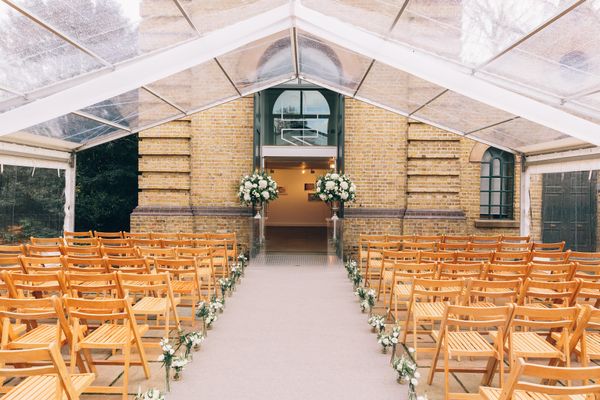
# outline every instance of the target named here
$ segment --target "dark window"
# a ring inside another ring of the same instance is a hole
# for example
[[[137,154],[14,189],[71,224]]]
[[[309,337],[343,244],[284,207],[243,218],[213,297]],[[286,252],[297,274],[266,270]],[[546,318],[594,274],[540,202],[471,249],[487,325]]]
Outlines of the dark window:
[[[489,148],[484,154],[481,162],[480,185],[480,217],[487,219],[513,219],[514,182],[514,155],[510,153],[494,148]]]

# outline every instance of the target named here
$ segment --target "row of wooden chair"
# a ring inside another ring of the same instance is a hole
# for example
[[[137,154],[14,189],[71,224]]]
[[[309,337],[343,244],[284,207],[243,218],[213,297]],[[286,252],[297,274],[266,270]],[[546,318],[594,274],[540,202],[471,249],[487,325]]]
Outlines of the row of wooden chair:
[[[235,232],[227,233],[202,232],[196,233],[170,232],[136,232],[138,233],[124,231],[106,232],[88,230],[90,231],[63,231],[63,238],[92,238],[115,239],[160,239],[177,240],[200,239],[213,239],[217,240],[232,239],[236,237]]]
[[[359,243],[372,241],[417,242],[427,242],[446,243],[461,242],[484,243],[498,243],[502,242],[523,243],[527,243],[531,241],[530,236],[500,235],[410,235],[368,234],[359,234]]]

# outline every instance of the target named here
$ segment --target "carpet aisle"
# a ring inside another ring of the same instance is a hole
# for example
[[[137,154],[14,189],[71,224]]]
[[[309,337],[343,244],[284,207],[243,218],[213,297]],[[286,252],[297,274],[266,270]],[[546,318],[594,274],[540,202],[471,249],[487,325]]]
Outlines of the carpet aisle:
[[[371,333],[366,314],[361,314],[343,267],[339,265],[268,265],[252,263],[247,269],[246,275],[233,297],[228,298],[225,313],[220,315],[199,352],[195,354],[195,360],[184,373],[184,379],[173,384],[169,398],[180,399],[269,400],[274,399],[298,400],[335,399],[371,399],[382,400],[406,398],[406,389],[396,383],[394,371],[388,365],[389,355],[381,354],[375,335]]]

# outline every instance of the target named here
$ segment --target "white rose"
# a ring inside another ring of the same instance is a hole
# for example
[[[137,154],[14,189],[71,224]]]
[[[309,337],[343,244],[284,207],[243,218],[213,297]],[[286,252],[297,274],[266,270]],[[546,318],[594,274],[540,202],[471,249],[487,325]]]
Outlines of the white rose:
[[[350,184],[350,188],[349,191],[351,192],[355,192],[356,188],[356,187],[353,183],[351,186]]]
[[[335,183],[332,181],[327,181],[325,186],[326,190],[333,190],[335,187]]]
[[[270,194],[269,192],[265,190],[265,191],[262,192],[262,196],[266,199],[268,200],[270,198]]]
[[[316,186],[320,186],[321,184],[321,180],[319,180],[316,182]]]
[[[258,187],[261,189],[263,189],[267,187],[267,181],[261,179],[258,183]]]
[[[322,201],[326,200],[327,196],[324,194],[320,194],[319,196],[321,200],[324,200]]]
[[[342,200],[346,200],[348,197],[348,193],[346,192],[342,192],[340,196]]]
[[[255,183],[251,185],[253,186],[251,187],[256,188],[257,186],[257,184]]]
[[[420,372],[417,371],[414,373],[414,377],[418,379],[421,377],[421,376]]]
[[[317,193],[321,192],[320,191],[320,187],[317,187],[316,190]]]
[[[344,181],[343,180],[340,184],[340,187],[345,190],[347,190],[349,187],[348,183]]]
[[[252,183],[248,181],[247,180],[244,184],[244,187],[248,189],[251,188],[252,188]]]
[[[330,175],[331,179],[336,180],[339,178],[339,174],[335,173]]]
[[[412,378],[411,381],[410,381],[413,386],[417,386],[418,384],[418,380],[414,378]]]
[[[245,201],[249,201],[251,200],[251,196],[250,195],[246,193],[245,195],[244,193],[244,197],[243,197]]]

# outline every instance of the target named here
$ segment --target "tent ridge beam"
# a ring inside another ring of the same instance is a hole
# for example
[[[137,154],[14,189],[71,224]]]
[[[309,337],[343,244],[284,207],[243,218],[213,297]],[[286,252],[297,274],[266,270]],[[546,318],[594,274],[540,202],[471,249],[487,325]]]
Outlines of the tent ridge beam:
[[[501,57],[515,48],[527,40],[570,12],[586,1],[587,0],[578,0],[570,6],[558,14],[555,15],[538,26],[524,36],[518,40],[511,44],[503,50],[496,54],[492,57],[475,67],[474,71],[480,70],[494,61]]]
[[[110,126],[119,129],[132,132],[130,128],[125,126],[105,119],[82,111],[75,111],[71,113],[74,114],[84,118],[98,122],[102,124]]]
[[[29,11],[17,5],[11,0],[1,0],[6,4],[35,23],[71,45],[95,59],[105,66],[107,67],[114,68],[113,64],[107,61],[96,53],[80,43],[75,39],[66,34]]]

